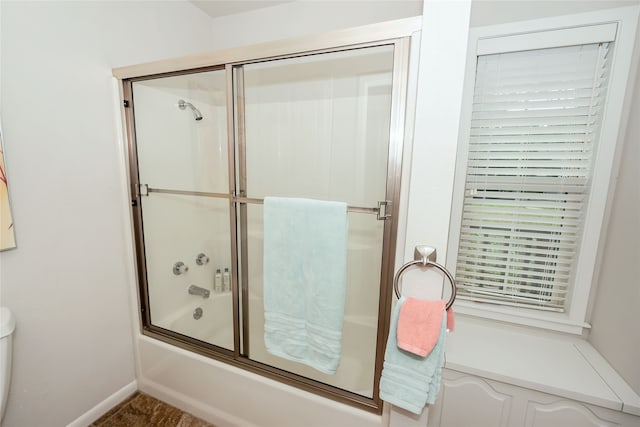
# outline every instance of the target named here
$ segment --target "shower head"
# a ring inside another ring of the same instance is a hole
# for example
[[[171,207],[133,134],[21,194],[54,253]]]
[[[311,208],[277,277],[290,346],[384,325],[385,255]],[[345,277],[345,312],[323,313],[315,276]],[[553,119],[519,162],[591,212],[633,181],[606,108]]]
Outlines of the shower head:
[[[180,99],[177,105],[179,109],[184,110],[188,107],[193,111],[194,117],[196,121],[199,121],[203,119],[203,117],[199,110],[192,104],[182,99]]]

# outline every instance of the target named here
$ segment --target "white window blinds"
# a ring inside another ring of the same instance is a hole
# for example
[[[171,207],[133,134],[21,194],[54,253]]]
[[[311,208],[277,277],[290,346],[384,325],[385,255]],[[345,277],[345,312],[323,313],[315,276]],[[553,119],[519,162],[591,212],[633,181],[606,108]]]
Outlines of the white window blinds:
[[[593,160],[607,84],[609,43],[593,44],[478,56],[462,217],[456,270],[459,298],[477,301],[563,312],[574,273],[583,227],[583,219],[587,206]]]

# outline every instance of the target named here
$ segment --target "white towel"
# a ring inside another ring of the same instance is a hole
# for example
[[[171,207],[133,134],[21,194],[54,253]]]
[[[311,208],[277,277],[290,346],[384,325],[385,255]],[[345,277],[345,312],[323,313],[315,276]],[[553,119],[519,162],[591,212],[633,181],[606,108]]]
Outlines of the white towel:
[[[335,374],[340,362],[342,329],[345,302],[347,239],[347,208],[346,203],[301,199],[266,197],[264,201],[264,286],[265,344],[268,352],[280,357],[306,364],[324,373]]]

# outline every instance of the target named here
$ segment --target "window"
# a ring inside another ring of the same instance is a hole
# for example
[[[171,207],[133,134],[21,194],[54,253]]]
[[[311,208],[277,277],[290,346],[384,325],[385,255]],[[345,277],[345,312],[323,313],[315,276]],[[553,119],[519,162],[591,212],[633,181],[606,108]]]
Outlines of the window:
[[[583,230],[585,207],[588,203],[594,153],[597,146],[609,71],[609,43],[593,44],[479,56],[477,66],[461,230],[456,271],[460,298],[547,310],[564,311],[569,287]]]
[[[545,21],[532,21],[533,31],[504,36],[498,34],[509,30],[508,26],[489,27],[472,34],[470,45],[474,47],[473,69],[466,88],[468,105],[463,115],[458,156],[450,246],[458,289],[458,299],[464,301],[462,310],[476,314],[489,313],[504,320],[535,319],[526,323],[579,333],[584,322],[606,202],[621,117],[623,95],[628,74],[613,75],[615,62],[617,74],[626,70],[622,52],[631,57],[631,45],[627,45],[621,22],[604,22],[542,30]]]

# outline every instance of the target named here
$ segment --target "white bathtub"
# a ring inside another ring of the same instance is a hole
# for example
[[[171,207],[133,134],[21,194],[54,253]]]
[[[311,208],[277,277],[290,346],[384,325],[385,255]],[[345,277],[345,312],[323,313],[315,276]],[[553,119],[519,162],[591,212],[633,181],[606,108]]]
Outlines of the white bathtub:
[[[324,427],[328,426],[379,427],[388,425],[388,417],[378,415],[310,393],[283,383],[166,343],[139,333],[136,344],[139,389],[188,411],[220,427],[244,426],[249,427]],[[251,358],[262,361],[273,358],[274,365],[348,389],[370,397],[372,388],[374,349],[364,358],[357,359],[350,355],[354,350],[375,338],[375,324],[370,317],[347,316],[344,323],[343,344],[343,357],[336,376],[322,374],[308,367],[268,355],[264,350],[261,327],[254,326],[251,336]],[[210,299],[198,299],[188,306],[161,320],[160,325],[214,344],[232,349],[232,327],[229,319],[226,328],[223,320],[231,318],[231,295],[212,293]],[[262,317],[261,297],[253,296],[250,301],[254,309],[253,322]],[[193,311],[198,307],[203,308],[203,316],[197,320],[193,318]]]
[[[249,346],[251,359],[368,397],[372,398],[376,341],[376,319],[372,317],[346,315],[343,323],[342,354],[339,367],[335,375],[324,374],[306,365],[271,355],[266,350],[263,337],[264,316],[262,298],[253,294],[250,298],[250,323]],[[159,322],[159,326],[233,351],[232,299],[230,293],[212,293],[210,298],[205,299],[199,298],[190,305],[179,310]],[[194,311],[199,308],[202,314],[199,319],[194,318]],[[368,347],[371,351],[362,351]]]

